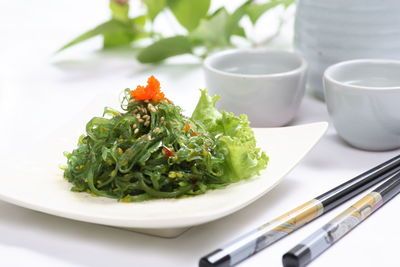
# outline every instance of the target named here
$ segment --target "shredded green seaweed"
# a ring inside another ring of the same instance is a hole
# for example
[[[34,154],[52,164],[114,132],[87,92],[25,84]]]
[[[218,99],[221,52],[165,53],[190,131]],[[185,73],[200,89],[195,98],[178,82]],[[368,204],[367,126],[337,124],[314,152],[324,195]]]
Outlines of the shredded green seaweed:
[[[184,116],[181,109],[162,96],[154,99],[154,92],[146,96],[144,100],[138,100],[137,91],[126,89],[121,107],[124,112],[119,112],[110,108],[105,108],[103,117],[95,117],[86,124],[86,134],[81,136],[78,141],[78,147],[70,153],[65,153],[67,164],[64,170],[64,177],[73,184],[72,192],[87,192],[94,195],[112,198],[127,202],[134,202],[157,198],[174,198],[201,194],[210,189],[221,188],[231,183],[253,176],[266,167],[269,158],[260,149],[256,148],[254,135],[245,116],[236,117],[231,113],[219,113],[215,108],[215,101],[210,101],[206,91],[202,91],[202,96],[192,118]],[[202,119],[201,110],[209,114]],[[211,109],[216,117],[209,119]],[[142,96],[147,87],[140,87]]]

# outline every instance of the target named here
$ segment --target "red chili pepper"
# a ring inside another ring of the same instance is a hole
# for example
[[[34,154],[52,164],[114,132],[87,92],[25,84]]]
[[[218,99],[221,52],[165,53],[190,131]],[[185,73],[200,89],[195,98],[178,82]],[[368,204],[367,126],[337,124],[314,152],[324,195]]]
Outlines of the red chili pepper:
[[[163,151],[167,157],[170,157],[174,155],[174,152],[170,149],[167,147],[163,145],[162,150],[163,148]]]
[[[189,132],[190,128],[190,126],[187,122],[185,125],[185,131],[188,132]]]

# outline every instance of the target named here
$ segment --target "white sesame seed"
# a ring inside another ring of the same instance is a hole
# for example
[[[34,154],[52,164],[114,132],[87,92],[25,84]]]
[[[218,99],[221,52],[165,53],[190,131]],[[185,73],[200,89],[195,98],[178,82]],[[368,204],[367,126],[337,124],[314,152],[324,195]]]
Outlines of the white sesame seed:
[[[141,123],[143,123],[145,121],[142,119],[137,120]]]
[[[154,112],[156,112],[156,110],[152,104],[150,102],[147,107],[149,111]]]
[[[139,131],[138,127],[136,130],[135,128],[134,134],[137,134]]]

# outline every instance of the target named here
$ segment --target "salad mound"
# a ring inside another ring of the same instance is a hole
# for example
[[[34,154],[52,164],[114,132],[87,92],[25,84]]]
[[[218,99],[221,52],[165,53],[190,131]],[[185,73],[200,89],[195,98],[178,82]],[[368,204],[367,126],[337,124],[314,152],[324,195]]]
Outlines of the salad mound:
[[[70,153],[66,153],[67,165],[64,169],[64,177],[73,184],[72,191],[79,192],[87,192],[97,196],[103,196],[129,202],[160,198],[173,198],[204,193],[209,189],[221,188],[229,184],[255,175],[267,165],[269,157],[257,147],[253,132],[245,115],[236,116],[232,113],[217,110],[215,104],[219,96],[209,97],[206,90],[201,90],[201,96],[191,118],[184,116],[180,107],[175,105],[161,92],[158,80],[152,76],[148,80],[147,86],[139,86],[134,90],[126,89],[121,106],[123,113],[110,108],[105,108],[103,116],[93,118],[86,124],[86,134],[81,136],[78,141],[78,147]]]

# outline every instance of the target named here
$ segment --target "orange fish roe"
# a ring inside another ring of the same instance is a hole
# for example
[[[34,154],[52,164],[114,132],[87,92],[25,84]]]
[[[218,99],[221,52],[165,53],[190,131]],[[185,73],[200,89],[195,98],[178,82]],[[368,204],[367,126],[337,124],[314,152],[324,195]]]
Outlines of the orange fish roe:
[[[146,87],[138,85],[136,89],[131,91],[130,96],[131,94],[131,98],[135,99],[137,101],[147,100],[151,100],[157,103],[161,100],[165,100],[169,102],[170,102],[165,96],[163,92],[160,91],[160,83],[154,76],[150,76],[148,79]]]

